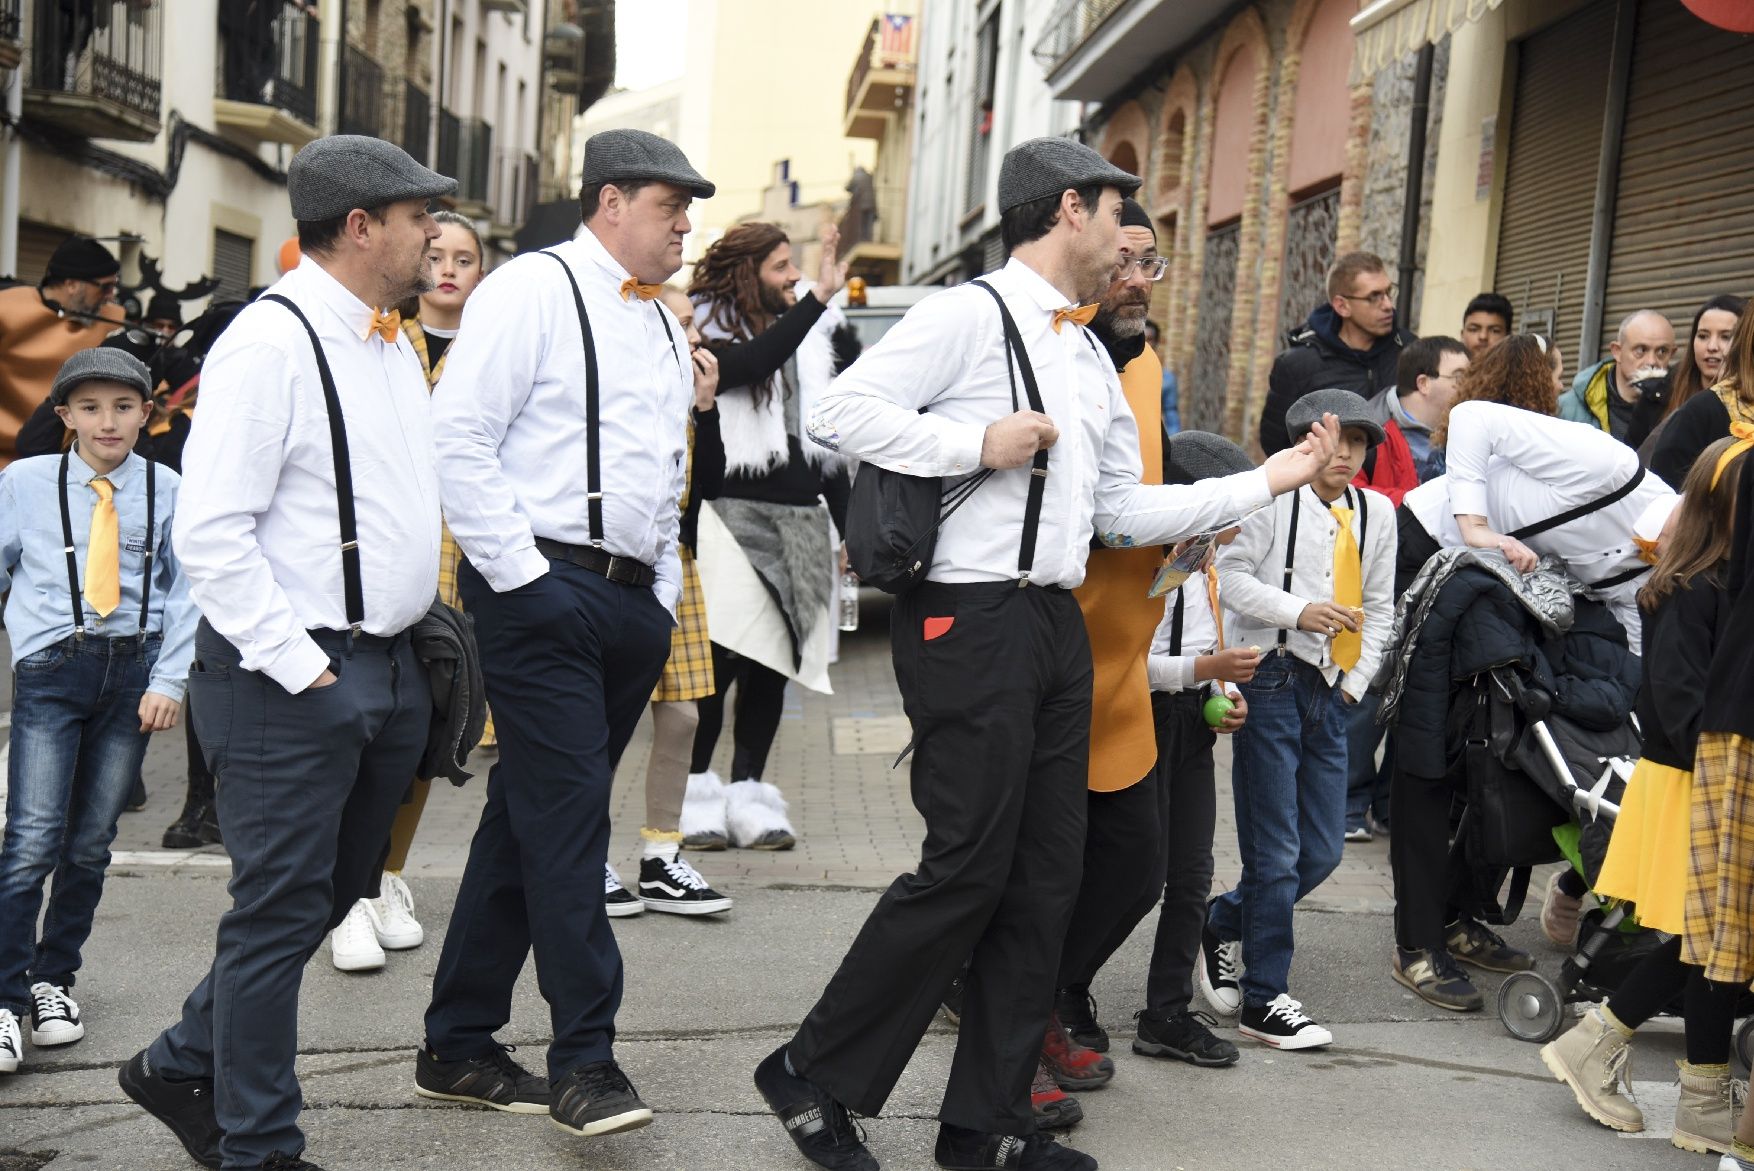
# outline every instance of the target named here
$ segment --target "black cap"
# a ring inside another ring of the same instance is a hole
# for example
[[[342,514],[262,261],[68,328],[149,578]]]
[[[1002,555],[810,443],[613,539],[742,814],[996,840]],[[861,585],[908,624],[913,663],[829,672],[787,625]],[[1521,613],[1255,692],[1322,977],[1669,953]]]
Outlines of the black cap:
[[[103,245],[88,237],[72,236],[61,243],[53,252],[46,268],[43,284],[52,284],[69,279],[98,280],[117,275],[120,269],[119,261]]]
[[[142,316],[145,321],[162,320],[172,321],[180,327],[183,323],[180,300],[170,294],[159,292],[152,296]]]

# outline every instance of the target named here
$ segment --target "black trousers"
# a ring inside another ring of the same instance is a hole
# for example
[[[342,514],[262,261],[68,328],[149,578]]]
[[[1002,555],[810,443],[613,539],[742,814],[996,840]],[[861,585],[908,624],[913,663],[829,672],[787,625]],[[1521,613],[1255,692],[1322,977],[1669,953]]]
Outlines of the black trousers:
[[[621,957],[604,908],[602,878],[610,833],[608,802],[615,767],[655,687],[669,652],[672,620],[649,588],[621,585],[569,562],[551,561],[549,573],[518,589],[496,594],[466,561],[458,568],[460,594],[478,629],[488,699],[494,710],[500,749],[434,978],[433,999],[426,1013],[426,1043],[448,1061],[482,1056],[494,1048],[493,1034],[509,1022],[513,989],[529,953],[534,952],[540,989],[551,1010],[550,1078],[558,1078],[577,1066],[610,1058],[622,985]]]
[[[732,781],[761,780],[782,717],[787,676],[713,642],[711,648],[715,693],[696,701],[700,719],[695,734],[690,772],[699,773],[709,770],[722,728],[726,696],[735,682],[738,690],[734,713]]]
[[[1213,848],[1217,804],[1213,750],[1217,737],[1202,715],[1204,693],[1198,692],[1153,695],[1154,714],[1157,718],[1159,753],[1167,799],[1163,896],[1147,975],[1146,1004],[1148,1013],[1162,1020],[1188,1009],[1192,999],[1194,966],[1198,958],[1214,876]]]
[[[1446,947],[1446,927],[1464,913],[1472,913],[1478,908],[1480,883],[1473,868],[1464,861],[1450,861],[1452,813],[1457,793],[1447,780],[1412,776],[1397,766],[1392,775],[1390,805],[1391,815],[1390,853],[1395,905],[1395,932],[1398,946],[1409,949],[1435,950]]]
[[[939,1118],[946,1123],[992,1133],[1023,1135],[1034,1131],[1029,1091],[1050,1014],[1060,949],[1077,894],[1079,861],[1084,851],[1092,667],[1083,617],[1071,593],[1002,583],[948,585],[928,582],[896,600],[892,613],[892,647],[897,680],[915,736],[910,793],[927,826],[920,864],[886,890],[789,1048],[794,1067],[859,1114],[878,1115],[965,958],[969,964],[960,1034]]]

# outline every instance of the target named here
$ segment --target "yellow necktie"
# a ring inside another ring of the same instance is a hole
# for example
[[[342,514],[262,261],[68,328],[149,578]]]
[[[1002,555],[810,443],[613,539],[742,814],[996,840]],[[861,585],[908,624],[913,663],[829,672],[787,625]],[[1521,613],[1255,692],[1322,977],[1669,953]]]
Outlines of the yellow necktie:
[[[1362,573],[1360,552],[1350,526],[1354,509],[1331,507],[1338,526],[1335,542],[1333,581],[1335,604],[1352,609],[1357,614],[1362,614]],[[1348,672],[1355,667],[1361,655],[1361,633],[1343,629],[1333,638],[1332,657],[1336,665]]]
[[[374,332],[386,343],[393,344],[400,330],[401,322],[399,310],[392,309],[386,312],[375,310],[361,334],[362,340],[368,340]]]
[[[1220,602],[1218,577],[1215,567],[1208,565],[1205,570],[1208,597],[1216,628],[1217,650],[1221,651],[1225,649],[1225,642],[1222,613],[1222,608]]]
[[[639,282],[636,278],[628,277],[620,287],[620,294],[625,300],[631,294],[636,295],[642,302],[652,300],[659,296],[663,288],[662,284],[647,284]]]
[[[1091,304],[1062,308],[1054,311],[1051,325],[1055,333],[1059,333],[1064,322],[1070,320],[1082,326],[1088,326],[1098,311],[1099,304]]]
[[[119,606],[119,527],[117,514],[113,503],[114,487],[106,478],[98,477],[89,482],[98,499],[92,511],[88,541],[84,597],[100,617],[107,616]]]

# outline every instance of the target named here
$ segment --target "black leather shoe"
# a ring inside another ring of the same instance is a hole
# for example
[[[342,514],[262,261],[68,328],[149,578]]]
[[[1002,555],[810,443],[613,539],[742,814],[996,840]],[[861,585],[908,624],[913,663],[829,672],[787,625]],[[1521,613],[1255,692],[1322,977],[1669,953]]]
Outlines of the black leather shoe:
[[[186,801],[182,812],[176,821],[163,833],[162,846],[166,849],[194,849],[205,845],[221,843],[221,836],[214,807],[211,801],[191,796]]]
[[[879,1171],[879,1163],[864,1144],[863,1136],[847,1108],[818,1086],[803,1077],[786,1069],[786,1046],[781,1046],[759,1064],[754,1075],[755,1086],[805,1158],[828,1171]]]
[[[934,1153],[935,1161],[946,1171],[992,1171],[998,1169],[1021,1171],[1096,1171],[1099,1165],[1093,1157],[1060,1144],[1049,1136],[1038,1134],[1023,1136],[990,1134],[941,1123]]]
[[[258,1169],[258,1171],[324,1171],[321,1167],[298,1156],[289,1156],[277,1151],[271,1153]]]
[[[117,1083],[127,1096],[168,1127],[193,1160],[208,1168],[221,1168],[220,1142],[223,1132],[216,1119],[212,1079],[172,1081],[152,1069],[146,1050],[142,1050],[120,1069]]]
[[[1097,1020],[1097,1007],[1087,985],[1067,987],[1057,990],[1054,1011],[1074,1041],[1098,1053],[1108,1053],[1110,1046],[1110,1037]]]

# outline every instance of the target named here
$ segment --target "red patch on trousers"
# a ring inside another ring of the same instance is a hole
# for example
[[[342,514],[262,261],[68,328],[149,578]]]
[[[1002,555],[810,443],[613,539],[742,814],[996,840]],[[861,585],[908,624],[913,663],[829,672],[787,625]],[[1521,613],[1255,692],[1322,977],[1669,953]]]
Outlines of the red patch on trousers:
[[[955,620],[953,617],[927,617],[923,623],[923,641],[931,641],[944,635],[950,630]]]

